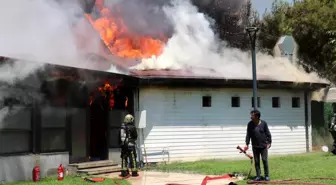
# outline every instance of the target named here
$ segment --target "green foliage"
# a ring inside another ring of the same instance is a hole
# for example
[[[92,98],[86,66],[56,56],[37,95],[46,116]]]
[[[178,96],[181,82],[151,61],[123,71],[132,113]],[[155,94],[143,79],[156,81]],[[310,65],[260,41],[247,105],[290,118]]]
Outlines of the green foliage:
[[[333,113],[332,107],[332,103],[325,103],[324,106],[324,119],[326,123],[324,124],[326,125],[328,124],[332,117]]]
[[[297,3],[291,8],[287,14],[287,18],[290,19],[292,30],[293,28],[293,35],[297,42],[299,46],[299,55],[301,60],[312,67],[320,72],[324,75],[328,76],[330,79],[335,80],[335,75],[333,74],[336,68],[333,64],[336,59],[336,53],[334,52],[334,48],[331,43],[330,45],[331,39],[330,31],[336,29],[336,1],[320,0],[307,0]]]
[[[330,40],[329,38],[329,43],[333,49],[333,52],[336,53],[336,30],[330,30],[332,31],[328,31],[329,36]]]
[[[336,6],[336,0],[304,0],[295,2],[293,5],[282,1],[276,0],[273,4],[271,12],[264,14],[263,19],[259,26],[261,31],[259,37],[260,47],[269,51],[273,49],[277,40],[281,35],[288,34],[292,34],[296,41],[299,47],[298,50],[298,55],[301,63],[309,67],[307,70],[313,69],[318,71],[322,75],[333,81],[336,81]]]
[[[287,21],[285,12],[287,12],[290,7],[290,4],[286,1],[279,0],[275,0],[272,5],[272,8],[270,12],[265,12],[262,20],[259,24],[260,30],[258,37],[259,43],[258,41],[259,46],[270,54],[272,54],[273,49],[276,43],[281,36],[285,34],[291,34],[291,27],[290,27],[288,22]]]

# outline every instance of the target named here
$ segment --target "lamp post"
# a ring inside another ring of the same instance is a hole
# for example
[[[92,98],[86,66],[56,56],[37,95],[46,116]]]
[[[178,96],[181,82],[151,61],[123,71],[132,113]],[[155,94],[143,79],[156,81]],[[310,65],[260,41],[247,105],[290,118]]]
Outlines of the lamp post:
[[[254,110],[257,110],[257,87],[256,70],[256,53],[255,49],[256,39],[256,35],[259,29],[260,28],[254,27],[247,27],[246,30],[248,33],[251,45],[252,63],[252,67],[253,91],[253,97],[254,107],[253,105]]]

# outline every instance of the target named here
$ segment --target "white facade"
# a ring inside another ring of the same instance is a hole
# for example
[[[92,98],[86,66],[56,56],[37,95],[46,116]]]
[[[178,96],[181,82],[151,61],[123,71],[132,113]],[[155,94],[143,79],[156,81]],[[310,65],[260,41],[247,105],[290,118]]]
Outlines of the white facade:
[[[144,138],[148,162],[158,162],[189,161],[204,159],[223,158],[231,158],[244,157],[236,150],[237,145],[245,146],[246,125],[250,119],[250,112],[252,109],[252,89],[210,89],[154,88],[148,88],[140,89],[139,96],[139,111],[146,110],[147,114],[147,123],[144,132]],[[259,90],[260,104],[261,118],[267,122],[272,135],[273,144],[269,152],[270,155],[281,154],[286,154],[303,153],[307,151],[307,145],[311,150],[311,130],[309,125],[307,132],[305,124],[305,112],[304,93],[284,90]],[[202,96],[211,96],[211,107],[203,107],[202,102]],[[231,102],[231,97],[239,97],[240,101],[240,107],[232,107]],[[272,108],[272,97],[279,97],[280,107],[276,108]],[[292,97],[299,97],[299,108],[292,108]],[[308,122],[310,126],[310,103],[308,103]],[[143,150],[143,137],[140,141]],[[310,96],[307,101],[310,102]]]

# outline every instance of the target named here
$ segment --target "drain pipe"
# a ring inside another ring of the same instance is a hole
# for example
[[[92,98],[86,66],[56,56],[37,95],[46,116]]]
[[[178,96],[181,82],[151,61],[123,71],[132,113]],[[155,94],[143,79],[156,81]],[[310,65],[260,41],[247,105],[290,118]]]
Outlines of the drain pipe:
[[[146,149],[145,141],[144,137],[145,139],[144,134],[144,128],[141,129],[141,130],[143,141],[144,154],[146,166],[147,168],[148,166],[147,154]]]

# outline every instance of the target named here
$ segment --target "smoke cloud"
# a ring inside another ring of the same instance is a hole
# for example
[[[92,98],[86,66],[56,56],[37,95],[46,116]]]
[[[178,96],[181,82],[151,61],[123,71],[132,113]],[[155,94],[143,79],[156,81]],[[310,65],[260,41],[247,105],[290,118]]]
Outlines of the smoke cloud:
[[[0,99],[1,103],[0,112],[0,122],[8,113],[8,107],[3,107],[4,102],[4,98],[12,98],[28,104],[42,97],[39,93],[31,93],[20,87],[13,87],[14,84],[20,83],[26,86],[32,86],[39,87],[41,82],[31,79],[37,70],[42,70],[46,63],[83,68],[95,69],[100,67],[99,61],[93,61],[92,57],[88,57],[87,53],[98,53],[101,48],[101,41],[99,35],[90,27],[91,25],[84,19],[82,5],[77,1],[70,1],[20,0],[0,1],[0,56],[12,58],[16,60],[0,64]],[[112,72],[116,72],[111,64],[105,61],[103,68]]]
[[[0,2],[0,21],[2,29],[0,31],[0,56],[10,57],[28,60],[41,63],[48,63],[76,67],[94,69],[99,67],[97,63],[91,62],[91,58],[87,56],[87,53],[99,53],[101,48],[101,41],[99,36],[92,28],[84,16],[83,4],[76,0],[71,1],[57,0],[52,1],[36,0],[32,1],[28,0],[13,0]]]
[[[197,70],[198,75],[203,75],[221,77],[229,79],[251,79],[251,60],[249,52],[244,52],[238,49],[229,47],[225,41],[221,41],[212,29],[214,21],[204,14],[199,12],[198,8],[189,1],[181,1],[173,0],[167,5],[162,6],[162,10],[173,26],[173,34],[165,46],[163,54],[157,57],[143,59],[141,64],[134,68],[139,70],[160,69],[205,69],[214,69],[217,71],[216,75],[212,72],[201,72],[207,70]],[[259,79],[302,82],[325,82],[325,80],[320,78],[317,74],[313,73],[308,74],[300,67],[295,65],[295,63],[291,63],[288,59],[279,57],[274,57],[261,53],[257,53],[257,73]]]
[[[170,20],[167,16],[162,10],[163,7],[169,5],[171,1],[163,0],[129,0],[125,1],[121,0],[105,0],[104,6],[112,10],[114,15],[122,17],[123,23],[131,32],[141,35],[146,36],[157,37],[161,34],[170,37],[173,31],[173,26],[170,21]]]
[[[0,55],[17,58],[23,58],[29,60],[43,62],[54,62],[58,63],[62,62],[66,63],[72,60],[78,56],[78,53],[76,49],[74,37],[71,33],[70,27],[72,19],[68,20],[67,12],[62,12],[54,1],[45,1],[39,0],[31,1],[13,0],[11,1],[6,1],[1,3],[0,10],[2,15],[0,18],[0,23],[2,24],[2,28],[0,32],[0,39],[1,43],[0,50]]]

